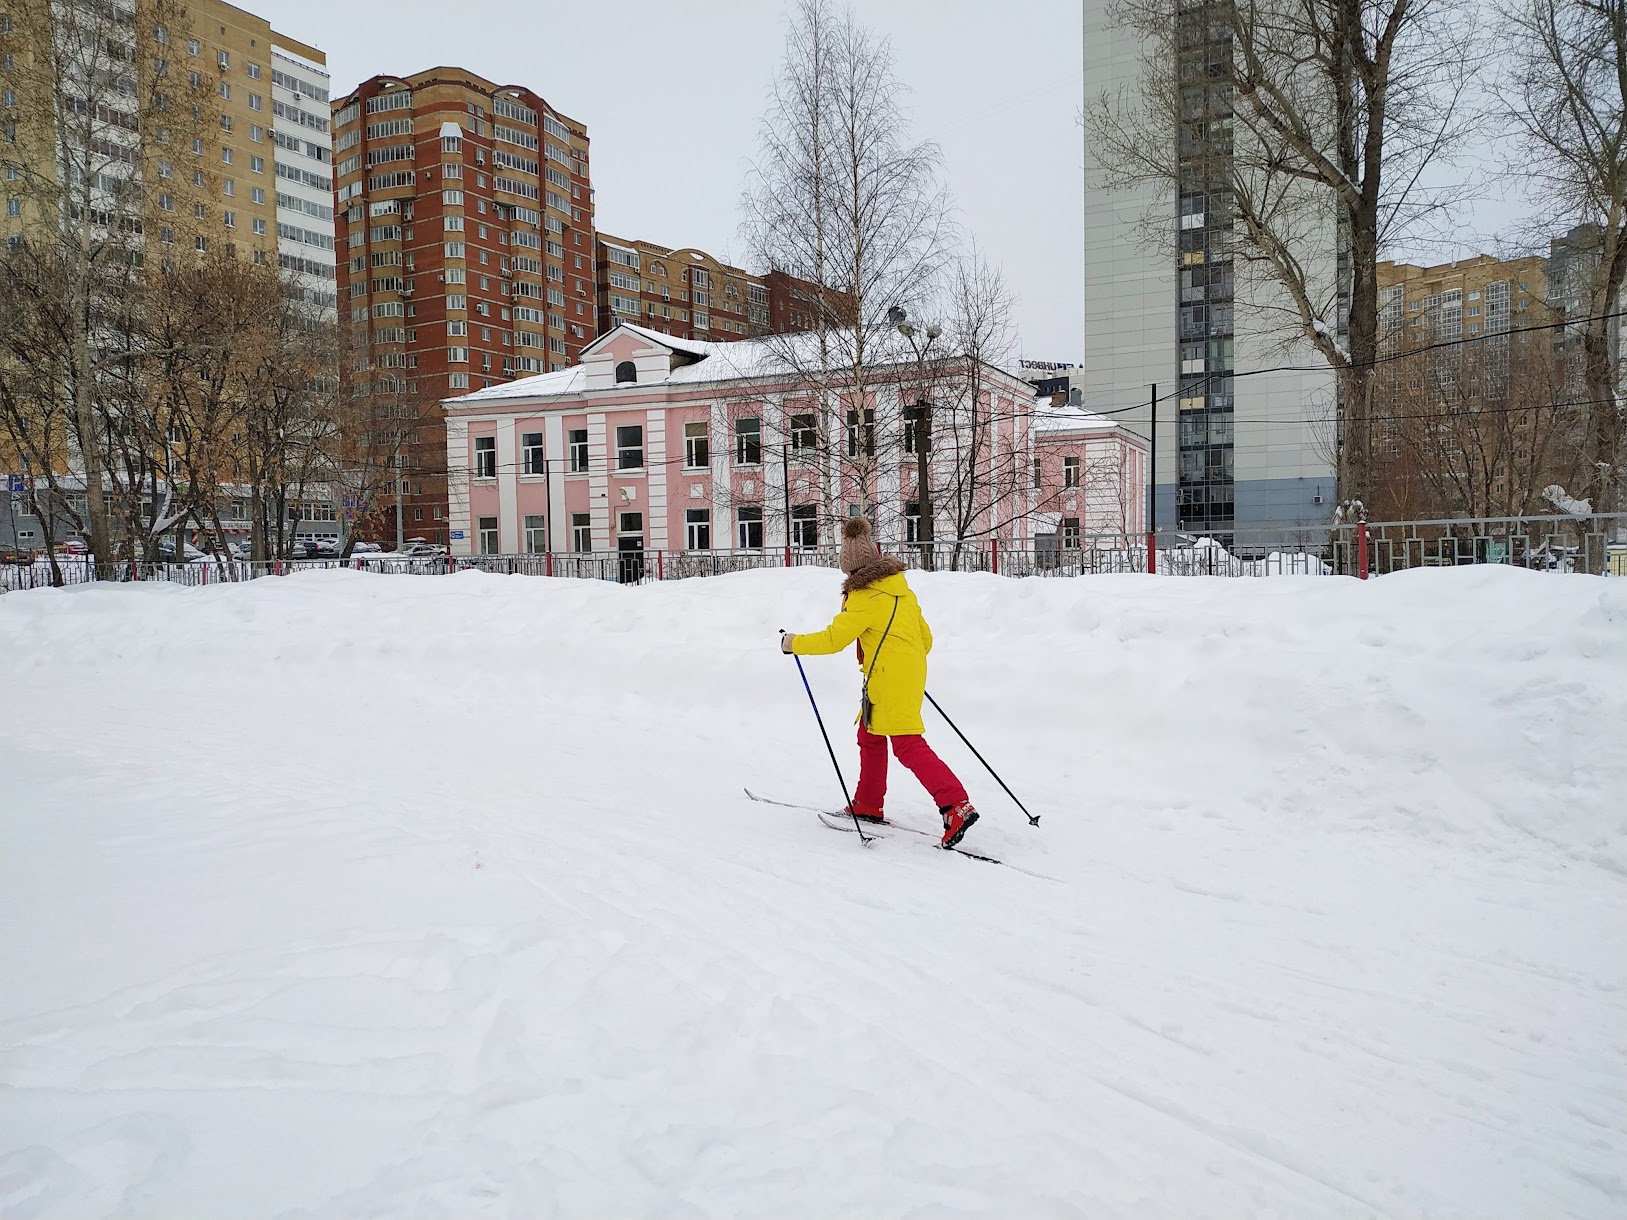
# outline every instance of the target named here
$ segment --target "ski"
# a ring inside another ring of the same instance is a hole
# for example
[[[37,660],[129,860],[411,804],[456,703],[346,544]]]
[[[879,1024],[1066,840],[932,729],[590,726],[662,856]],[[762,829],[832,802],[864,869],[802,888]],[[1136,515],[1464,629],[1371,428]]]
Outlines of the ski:
[[[815,813],[823,824],[829,828],[854,834],[857,830],[851,815],[808,804],[789,802],[759,795],[748,789],[742,789],[750,800],[785,808],[796,809]],[[1055,879],[994,857],[971,851],[960,846],[945,848],[935,842],[938,837],[930,832],[888,820],[884,820],[873,824],[882,828],[899,830],[933,839],[938,850],[948,851],[978,861],[1002,866],[1040,879],[1051,880]],[[869,830],[867,822],[867,836],[874,838],[886,837]]]

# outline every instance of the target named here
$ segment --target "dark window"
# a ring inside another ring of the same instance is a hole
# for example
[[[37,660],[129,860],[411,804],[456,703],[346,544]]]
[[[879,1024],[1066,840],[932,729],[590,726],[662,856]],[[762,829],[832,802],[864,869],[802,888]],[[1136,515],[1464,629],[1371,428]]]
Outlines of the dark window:
[[[927,407],[923,405],[904,408],[903,417],[904,422],[903,441],[904,452],[911,455],[918,455],[917,438],[924,435],[927,448],[930,452],[930,436],[924,434],[923,419]]]
[[[761,506],[740,506],[736,511],[738,534],[738,546],[742,549],[761,549],[763,545],[763,510]]]
[[[693,469],[706,468],[709,464],[709,425],[703,422],[691,422],[684,425],[685,453],[685,467]]]
[[[616,427],[617,465],[618,470],[639,469],[644,466],[643,437],[643,427],[638,425]]]
[[[572,544],[572,551],[580,553],[586,553],[592,551],[591,524],[591,513],[573,513],[571,517]]]
[[[791,508],[791,544],[799,549],[813,549],[819,545],[818,530],[818,510],[816,505],[798,505]]]
[[[1081,459],[1077,456],[1065,456],[1063,460],[1063,486],[1069,488],[1079,487],[1080,482],[1080,473]]]
[[[859,412],[855,410],[849,410],[847,419],[848,431],[847,449],[849,458],[858,458],[861,445],[866,456],[874,456],[876,451],[875,442],[875,414],[873,409],[866,409],[863,414],[863,426],[861,431]]]
[[[710,509],[687,509],[686,514],[687,538],[687,549],[693,551],[705,551],[711,549],[710,530]]]
[[[480,517],[478,523],[480,553],[489,555],[498,553],[498,523],[496,517]]]
[[[810,454],[817,448],[817,430],[816,417],[811,414],[798,414],[790,416],[789,427],[791,449],[800,454]]]
[[[475,478],[494,478],[496,474],[496,437],[476,437],[475,442]]]
[[[570,472],[575,473],[587,472],[589,463],[588,450],[588,433],[586,429],[569,431],[569,444]]]
[[[617,384],[634,383],[637,379],[637,373],[636,364],[632,361],[622,361],[615,366],[615,380]]]
[[[736,447],[735,462],[740,465],[756,465],[762,463],[760,419],[751,417],[743,417],[735,420],[735,431]]]
[[[530,475],[543,474],[545,470],[543,454],[543,433],[522,433],[523,473]]]

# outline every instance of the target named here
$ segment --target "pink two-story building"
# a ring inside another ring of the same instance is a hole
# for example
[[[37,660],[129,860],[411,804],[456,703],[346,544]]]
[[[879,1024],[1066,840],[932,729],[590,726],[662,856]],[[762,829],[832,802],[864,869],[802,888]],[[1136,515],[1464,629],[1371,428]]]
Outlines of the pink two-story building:
[[[452,554],[761,551],[834,547],[842,518],[859,512],[871,517],[884,547],[914,542],[919,526],[913,404],[932,403],[929,473],[935,541],[1030,546],[1036,521],[1064,501],[1064,463],[1049,435],[1035,429],[1033,388],[1008,372],[952,359],[934,361],[929,369],[912,360],[877,361],[866,369],[862,404],[851,378],[810,373],[806,360],[786,358],[785,338],[719,343],[685,340],[624,323],[590,344],[573,367],[488,388],[445,402]],[[1137,468],[1127,452],[1109,458],[1094,433],[1080,445],[1125,473]],[[1116,428],[1117,446],[1135,441]]]

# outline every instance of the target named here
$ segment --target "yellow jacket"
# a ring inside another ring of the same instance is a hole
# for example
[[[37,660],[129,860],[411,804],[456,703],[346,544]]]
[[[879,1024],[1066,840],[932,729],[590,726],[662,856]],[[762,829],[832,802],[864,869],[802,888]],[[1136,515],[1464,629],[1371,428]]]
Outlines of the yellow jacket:
[[[799,655],[832,655],[858,640],[860,669],[869,672],[869,693],[873,707],[870,731],[883,736],[923,734],[922,710],[927,670],[926,657],[932,646],[932,633],[902,572],[895,571],[844,594],[842,610],[823,631],[793,636],[790,650]]]

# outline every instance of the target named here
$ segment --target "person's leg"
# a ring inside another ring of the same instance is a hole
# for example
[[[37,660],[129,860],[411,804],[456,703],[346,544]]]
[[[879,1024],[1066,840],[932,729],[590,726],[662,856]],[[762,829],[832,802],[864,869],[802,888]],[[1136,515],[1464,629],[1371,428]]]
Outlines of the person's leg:
[[[860,815],[879,816],[883,809],[887,780],[888,763],[886,738],[873,734],[861,723],[858,727],[857,738],[860,756],[859,778],[853,797],[855,808]]]
[[[935,753],[920,735],[891,737],[893,752],[904,766],[911,771],[928,791],[939,808],[955,806],[968,799],[966,791],[952,771]]]

